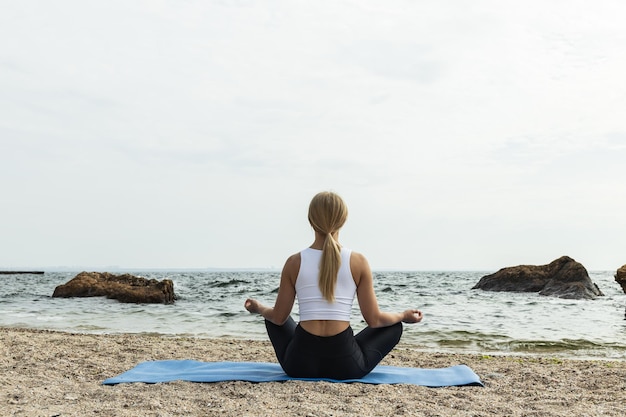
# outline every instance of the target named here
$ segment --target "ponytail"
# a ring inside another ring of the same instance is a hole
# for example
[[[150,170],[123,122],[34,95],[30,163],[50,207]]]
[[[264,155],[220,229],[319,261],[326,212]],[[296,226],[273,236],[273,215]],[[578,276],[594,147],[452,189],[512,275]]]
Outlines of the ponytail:
[[[308,217],[311,225],[315,231],[325,236],[325,237],[319,269],[319,277],[318,284],[323,297],[330,302],[334,302],[334,292],[337,280],[337,276],[341,263],[341,248],[337,241],[333,238],[332,234],[338,231],[343,225],[347,218],[347,208],[341,197],[334,193],[330,192],[320,192],[312,200],[310,204]]]
[[[328,233],[325,239],[320,263],[319,280],[319,287],[323,296],[327,301],[332,302],[334,301],[334,292],[337,280],[338,272],[341,265],[341,248],[330,233]]]

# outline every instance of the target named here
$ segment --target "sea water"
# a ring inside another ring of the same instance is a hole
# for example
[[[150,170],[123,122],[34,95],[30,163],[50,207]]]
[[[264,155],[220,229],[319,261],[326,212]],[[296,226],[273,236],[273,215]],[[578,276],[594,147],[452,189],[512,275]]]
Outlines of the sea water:
[[[606,295],[593,300],[573,300],[542,296],[534,293],[490,292],[470,289],[488,272],[443,272],[381,271],[374,274],[375,288],[381,309],[389,311],[400,311],[407,308],[420,308],[424,314],[423,323],[404,326],[402,342],[420,350],[468,353],[544,355],[579,358],[614,359],[626,360],[626,296],[608,271],[589,272],[591,278]],[[102,297],[86,298],[51,298],[54,288],[70,280],[78,272],[47,272],[43,275],[0,275],[0,327],[20,327],[90,333],[147,333],[212,338],[266,339],[264,324],[259,316],[249,314],[243,307],[246,297],[253,297],[271,306],[276,296],[279,277],[278,271],[129,271],[135,275],[161,280],[172,279],[177,297],[175,304],[127,304]],[[356,332],[365,326],[355,301],[352,324]],[[297,319],[297,302],[292,315]]]

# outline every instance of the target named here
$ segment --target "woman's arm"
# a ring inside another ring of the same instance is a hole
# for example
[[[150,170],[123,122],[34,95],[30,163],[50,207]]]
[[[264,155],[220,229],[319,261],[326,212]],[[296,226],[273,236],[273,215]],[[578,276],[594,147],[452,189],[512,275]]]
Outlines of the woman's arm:
[[[402,312],[392,313],[380,311],[373,286],[373,276],[368,261],[363,255],[353,252],[350,261],[351,270],[357,286],[357,296],[361,312],[369,327],[373,328],[390,326],[399,322],[412,323],[416,323],[421,321],[423,317],[422,312],[416,309],[408,309]]]
[[[280,325],[284,324],[287,320],[291,312],[295,299],[295,283],[300,265],[300,253],[290,256],[284,266],[282,271],[278,294],[273,308],[266,306],[254,299],[246,299],[244,306],[249,312],[259,314],[269,321],[275,324]]]

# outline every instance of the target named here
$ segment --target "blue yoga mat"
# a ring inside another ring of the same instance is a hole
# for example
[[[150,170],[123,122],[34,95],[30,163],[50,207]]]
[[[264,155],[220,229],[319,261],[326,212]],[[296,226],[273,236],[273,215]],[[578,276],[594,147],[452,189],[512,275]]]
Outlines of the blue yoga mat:
[[[295,380],[339,382],[356,382],[372,384],[409,384],[434,387],[472,385],[483,386],[477,374],[465,365],[459,365],[446,368],[430,369],[411,368],[379,365],[370,373],[361,379],[337,380],[325,378],[292,378],[285,374],[279,364],[275,363],[249,362],[203,362],[191,360],[165,360],[143,362],[130,370],[112,378],[106,379],[102,384],[109,385],[137,382],[150,383],[166,382],[179,380],[193,382],[210,382],[233,381],[265,382]]]

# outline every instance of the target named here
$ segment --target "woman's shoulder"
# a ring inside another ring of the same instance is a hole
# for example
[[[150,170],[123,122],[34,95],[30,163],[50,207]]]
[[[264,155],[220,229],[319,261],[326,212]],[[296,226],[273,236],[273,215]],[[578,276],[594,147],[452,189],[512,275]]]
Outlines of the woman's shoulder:
[[[299,252],[288,257],[284,265],[282,273],[282,277],[287,279],[294,285],[299,272],[300,267],[301,263],[301,257]]]
[[[358,252],[352,251],[350,255],[350,266],[353,271],[361,271],[369,269],[369,264],[367,259],[362,253]]]
[[[302,261],[302,257],[301,252],[297,252],[299,253],[293,253],[295,254],[289,256],[285,262],[285,269],[292,271],[296,270],[296,274],[300,268],[300,264]]]

